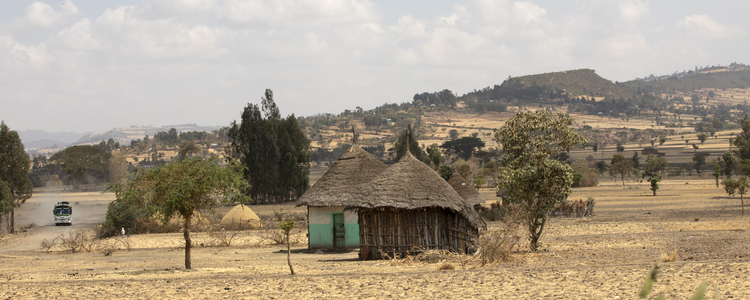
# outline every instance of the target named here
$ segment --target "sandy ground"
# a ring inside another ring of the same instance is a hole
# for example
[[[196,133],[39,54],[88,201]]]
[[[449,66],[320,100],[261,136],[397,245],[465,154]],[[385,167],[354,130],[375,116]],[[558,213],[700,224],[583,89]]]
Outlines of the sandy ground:
[[[341,253],[307,253],[305,245],[294,245],[291,257],[297,275],[289,275],[284,246],[269,246],[262,242],[263,230],[242,231],[231,247],[207,246],[210,239],[207,233],[197,233],[194,238],[198,245],[192,251],[193,270],[185,270],[182,234],[136,235],[126,239],[116,238],[101,242],[121,245],[120,250],[107,257],[99,252],[73,253],[57,250],[47,253],[39,248],[39,242],[78,228],[88,228],[103,220],[107,202],[112,200],[112,194],[84,193],[37,193],[18,211],[19,225],[27,226],[21,234],[0,240],[0,297],[19,299],[62,298],[103,298],[280,299],[381,299],[385,298],[416,299],[458,298],[469,299],[635,299],[647,273],[656,264],[660,271],[651,299],[660,294],[669,299],[687,299],[702,281],[708,284],[710,295],[718,291],[720,299],[750,299],[750,215],[740,216],[739,198],[729,198],[710,179],[663,181],[657,197],[652,196],[647,184],[604,181],[600,187],[576,189],[571,199],[585,199],[590,196],[596,199],[595,216],[588,218],[556,218],[549,221],[541,252],[528,253],[524,244],[512,257],[513,261],[482,267],[466,257],[464,266],[454,257],[450,261],[456,270],[438,270],[439,262],[399,261],[357,261],[357,251]],[[64,198],[75,203],[76,224],[71,227],[54,227],[51,222],[51,204]],[[290,205],[253,207],[259,215],[270,214],[281,209],[292,212],[305,211]],[[662,262],[661,255],[677,251],[675,262]],[[485,192],[486,198],[493,199],[491,193]]]

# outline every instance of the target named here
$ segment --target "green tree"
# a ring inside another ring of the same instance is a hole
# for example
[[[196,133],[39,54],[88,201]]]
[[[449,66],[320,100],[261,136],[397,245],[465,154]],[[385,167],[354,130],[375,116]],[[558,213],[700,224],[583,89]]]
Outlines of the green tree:
[[[750,117],[746,114],[740,122],[741,128],[742,128],[741,132],[737,134],[733,141],[733,145],[737,148],[733,151],[739,161],[742,172],[746,174],[750,174]]]
[[[699,133],[698,135],[697,133],[697,137],[701,143],[701,145],[703,145],[707,138],[707,134],[703,133]]]
[[[640,169],[640,158],[637,151],[635,151],[633,157],[632,156],[633,167],[636,169]]]
[[[653,174],[649,180],[651,187],[650,189],[653,191],[653,196],[656,196],[656,192],[659,188],[658,182],[660,181],[660,176],[659,178],[658,172],[657,174]]]
[[[592,187],[598,185],[597,173],[596,169],[589,168],[585,160],[577,160],[570,166],[573,170],[574,174],[574,180],[573,187]]]
[[[65,172],[70,176],[74,190],[79,190],[80,181],[86,177],[89,172],[96,172],[100,178],[107,176],[103,174],[105,172],[107,163],[111,155],[98,147],[86,145],[79,145],[66,148],[65,150],[55,153],[50,159],[50,161],[60,164]]]
[[[734,178],[728,177],[721,181],[724,186],[725,190],[729,196],[733,196],[736,193],[740,194],[741,205],[742,209],[742,215],[744,215],[744,201],[743,197],[750,189],[750,183],[747,177],[743,176],[736,179]]]
[[[737,163],[737,158],[733,155],[731,151],[725,151],[722,156],[722,159],[724,163],[724,168],[723,173],[728,177],[730,177],[734,175],[734,168],[736,167]]]
[[[201,151],[200,147],[197,145],[192,141],[188,141],[183,143],[182,143],[179,148],[178,155],[176,160],[181,161],[185,159],[193,156],[200,153]]]
[[[456,139],[458,136],[458,131],[455,129],[451,129],[449,132],[449,136],[451,139],[452,140]]]
[[[438,172],[441,177],[445,180],[448,181],[451,177],[455,171],[451,166],[446,165],[442,165],[441,167],[440,165]]]
[[[32,194],[33,186],[29,176],[29,172],[31,164],[29,156],[25,153],[24,146],[17,132],[11,131],[4,121],[0,121],[0,183],[4,191],[0,193],[0,216],[8,216],[9,226],[9,231],[11,234],[15,233],[14,227],[15,223],[15,209],[25,202]]]
[[[664,144],[667,140],[666,136],[660,136],[659,139],[659,144],[660,146]]]
[[[136,175],[133,180],[123,187],[115,189],[118,200],[125,199],[143,204],[149,212],[157,213],[165,224],[178,215],[182,217],[183,223],[183,234],[185,241],[185,269],[191,269],[191,255],[192,241],[190,235],[190,225],[195,212],[200,210],[211,209],[220,202],[227,202],[237,200],[244,203],[244,198],[240,197],[241,191],[247,187],[247,182],[242,175],[242,167],[236,163],[225,168],[220,166],[217,158],[212,157],[207,159],[195,158],[166,164]]]
[[[294,220],[288,219],[278,225],[278,226],[282,231],[285,237],[287,244],[287,257],[288,265],[290,269],[291,275],[295,275],[295,273],[292,266],[290,257],[291,251],[290,234],[292,229],[296,228],[296,226]]]
[[[558,203],[567,197],[571,192],[571,185],[573,181],[571,167],[549,157],[568,151],[574,147],[587,144],[585,138],[579,133],[569,127],[573,122],[572,118],[563,114],[540,110],[535,112],[525,112],[519,113],[510,118],[502,127],[495,132],[495,139],[506,153],[505,162],[508,168],[500,175],[502,179],[498,187],[498,194],[504,194],[504,200],[521,208],[522,218],[529,231],[530,248],[534,251],[538,250],[539,242],[543,232],[547,217],[547,213]]]
[[[450,141],[445,142],[439,147],[445,149],[447,155],[451,155],[458,159],[462,159],[466,160],[470,159],[475,149],[480,149],[484,147],[485,143],[478,138],[474,137],[462,137],[462,138]]]
[[[695,153],[693,157],[694,166],[693,166],[700,178],[702,171],[703,167],[706,163],[706,157],[709,156],[709,153]]]
[[[243,110],[240,125],[233,121],[227,134],[230,141],[230,146],[225,156],[228,161],[237,161],[246,167],[244,175],[250,185],[248,193],[258,203],[267,203],[287,201],[295,199],[302,195],[309,186],[309,162],[310,158],[309,145],[309,140],[302,131],[296,118],[293,114],[284,119],[281,118],[279,110],[273,99],[273,92],[267,88],[265,95],[261,100],[261,106],[254,104],[248,104]]]
[[[394,146],[396,150],[396,161],[400,160],[406,152],[406,148],[407,141],[409,150],[414,157],[421,161],[425,161],[425,156],[423,152],[419,146],[419,144],[415,137],[411,124],[409,124],[406,129],[399,137]]]
[[[616,151],[619,153],[623,153],[625,149],[625,148],[622,144],[621,142],[618,142],[616,146]]]
[[[621,154],[615,154],[611,160],[610,169],[610,176],[620,175],[624,187],[624,177],[630,173],[634,165]]]
[[[666,159],[662,157],[658,157],[654,155],[648,155],[647,161],[644,165],[644,176],[651,176],[656,175],[664,171],[668,165]]]
[[[719,180],[722,174],[722,170],[720,165],[718,159],[713,159],[711,163],[713,171],[713,176],[715,177],[716,183],[716,187],[719,187]]]
[[[432,166],[433,169],[437,171],[440,167],[441,165],[445,163],[445,159],[439,149],[437,144],[433,144],[426,148],[427,155],[427,159],[428,163]]]
[[[598,174],[604,174],[604,172],[607,172],[607,162],[606,162],[602,160],[599,160],[594,163],[594,164],[596,167],[596,171],[600,173]]]

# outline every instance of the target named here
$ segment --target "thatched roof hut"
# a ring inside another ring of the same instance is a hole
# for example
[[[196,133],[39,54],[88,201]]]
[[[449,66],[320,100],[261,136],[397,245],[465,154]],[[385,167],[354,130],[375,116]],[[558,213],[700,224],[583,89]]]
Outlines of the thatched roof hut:
[[[313,186],[304,193],[297,202],[297,206],[306,205],[308,217],[308,245],[309,249],[320,248],[354,248],[359,246],[359,230],[357,222],[357,213],[345,210],[349,198],[341,196],[350,192],[352,188],[367,182],[386,169],[386,165],[355,144],[341,156]]]
[[[408,152],[402,159],[382,172],[368,183],[352,188],[350,197],[354,197],[353,201],[346,201],[347,207],[353,209],[376,209],[389,208],[410,210],[428,208],[438,208],[447,209],[459,213],[469,221],[477,228],[486,228],[486,223],[465,201],[452,186],[445,181],[440,175],[428,166],[415,158]]]
[[[461,176],[455,171],[448,182],[459,195],[465,200],[468,205],[473,206],[482,205],[486,201],[476,189]]]
[[[385,164],[355,144],[354,144],[336,161],[316,183],[303,194],[297,202],[297,206],[305,205],[310,206],[346,206],[345,198],[339,197],[338,189],[347,189],[359,184],[368,182],[387,168]]]
[[[430,167],[415,158],[408,151],[402,159],[379,174],[369,182],[355,187],[348,192],[340,194],[348,208],[359,212],[360,246],[363,258],[382,258],[381,253],[390,253],[394,255],[411,251],[415,249],[450,249],[460,252],[469,252],[472,239],[476,238],[479,228],[486,228],[486,223],[456,191]]]

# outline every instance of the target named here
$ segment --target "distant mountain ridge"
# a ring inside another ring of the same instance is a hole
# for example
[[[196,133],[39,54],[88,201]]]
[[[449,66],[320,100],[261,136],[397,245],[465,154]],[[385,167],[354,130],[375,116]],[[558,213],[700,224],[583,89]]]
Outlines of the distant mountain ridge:
[[[222,126],[202,126],[194,124],[184,124],[180,125],[172,125],[156,127],[142,127],[136,126],[117,128],[104,132],[94,133],[89,132],[85,133],[63,132],[48,132],[40,130],[18,131],[27,152],[32,153],[36,153],[44,149],[50,149],[56,151],[67,146],[87,144],[97,144],[102,141],[108,141],[111,137],[114,141],[124,145],[135,139],[142,139],[147,135],[152,137],[159,132],[166,132],[174,127],[178,132],[191,131],[211,131],[220,129]],[[50,152],[48,150],[42,152]]]
[[[123,144],[128,143],[132,140],[138,139],[142,139],[147,135],[151,137],[159,132],[166,132],[173,128],[179,133],[186,131],[205,131],[209,132],[214,130],[218,130],[222,126],[201,126],[194,124],[184,124],[180,125],[173,125],[157,127],[137,127],[115,128],[109,131],[100,133],[92,133],[85,135],[75,142],[75,144],[93,144],[108,140],[111,138],[116,142]]]

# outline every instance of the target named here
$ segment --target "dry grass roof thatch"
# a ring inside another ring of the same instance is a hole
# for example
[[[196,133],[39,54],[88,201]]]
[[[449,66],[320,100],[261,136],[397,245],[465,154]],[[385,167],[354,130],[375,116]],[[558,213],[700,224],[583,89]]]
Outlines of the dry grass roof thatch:
[[[354,144],[336,161],[316,183],[301,196],[297,203],[297,206],[305,205],[310,206],[346,206],[342,197],[338,197],[338,189],[349,189],[356,185],[366,183],[386,169],[386,165],[358,146]]]
[[[261,226],[260,218],[248,207],[244,205],[240,204],[231,209],[222,219],[219,225],[222,227],[230,227],[245,228],[249,227],[254,228],[260,228]]]
[[[485,222],[467,202],[434,170],[408,153],[400,161],[384,170],[369,182],[350,189],[346,192],[339,193],[348,208],[361,209],[394,208],[399,209],[412,210],[436,207],[450,210],[460,214],[478,228],[486,228]]]
[[[471,206],[479,205],[484,204],[486,200],[485,200],[477,190],[461,176],[455,171],[448,182],[459,195]]]

